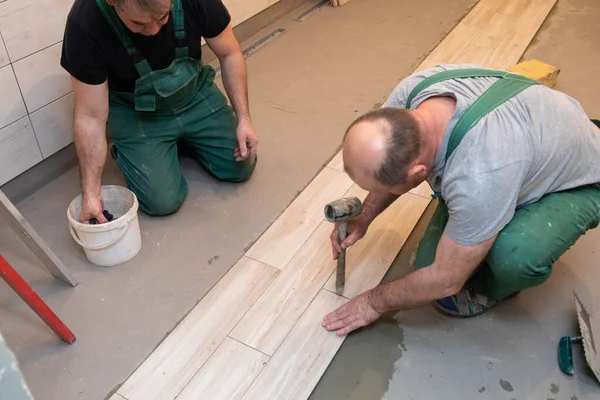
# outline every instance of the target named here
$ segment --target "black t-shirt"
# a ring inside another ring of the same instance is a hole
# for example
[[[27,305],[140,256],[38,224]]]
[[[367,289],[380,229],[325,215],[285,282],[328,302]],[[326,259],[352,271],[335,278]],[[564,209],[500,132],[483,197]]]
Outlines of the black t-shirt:
[[[138,75],[132,59],[94,0],[75,0],[67,19],[62,49],[61,66],[78,80],[91,85],[103,84],[108,78],[109,88],[116,91],[133,92]],[[186,38],[189,48],[189,56],[195,59],[201,59],[201,37],[212,38],[218,36],[227,26],[231,19],[228,11],[221,0],[181,0],[185,15]],[[153,70],[163,69],[169,66],[174,59],[176,43],[172,14],[166,24],[155,36],[145,36],[133,33],[125,27],[135,45],[146,59]]]

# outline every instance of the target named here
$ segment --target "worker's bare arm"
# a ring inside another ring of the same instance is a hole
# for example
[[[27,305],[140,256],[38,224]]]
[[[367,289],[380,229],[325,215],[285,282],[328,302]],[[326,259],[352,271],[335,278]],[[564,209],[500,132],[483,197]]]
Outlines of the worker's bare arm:
[[[235,156],[238,161],[246,159],[249,155],[252,161],[257,153],[258,140],[251,121],[249,109],[247,81],[247,73],[245,60],[238,42],[234,36],[231,24],[230,23],[223,32],[214,38],[205,38],[208,45],[218,58],[221,66],[223,82],[226,91],[239,122],[237,133],[238,137],[239,147],[235,151]]]
[[[356,329],[369,324],[374,321],[385,312],[411,309],[454,294],[460,291],[470,275],[480,264],[488,253],[496,238],[496,236],[484,242],[471,246],[461,245],[453,241],[444,233],[441,238],[437,248],[435,261],[431,266],[419,269],[400,279],[379,286],[356,297],[324,318],[323,325],[327,330],[337,330],[338,335],[344,335]]]
[[[108,83],[97,85],[89,85],[71,77],[75,99],[74,122],[74,141],[79,163],[83,201],[81,221],[87,221],[93,216],[101,223],[106,222],[103,212],[103,204],[100,192],[101,182],[107,151],[106,132],[106,126],[108,115]]]
[[[342,250],[351,246],[365,235],[371,222],[400,196],[389,194],[381,194],[369,193],[364,201],[361,214],[357,217],[349,221],[348,226],[348,236],[341,244],[339,240],[338,231],[339,224],[336,223],[330,237],[332,244],[333,259],[337,259]]]

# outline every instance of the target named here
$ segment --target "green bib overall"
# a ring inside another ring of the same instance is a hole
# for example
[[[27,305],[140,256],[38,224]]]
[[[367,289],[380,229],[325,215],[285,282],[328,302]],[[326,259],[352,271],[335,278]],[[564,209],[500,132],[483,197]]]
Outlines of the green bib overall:
[[[566,191],[546,195],[536,202],[517,209],[512,219],[499,234],[484,263],[475,274],[474,278],[479,280],[487,296],[499,300],[511,293],[541,284],[550,276],[553,263],[567,250],[588,230],[597,227],[600,219],[600,183]],[[406,108],[409,108],[411,103],[421,90],[444,80],[477,77],[495,77],[500,78],[464,112],[451,132],[445,157],[446,161],[468,133],[482,118],[512,97],[531,86],[540,83],[525,77],[503,71],[495,71],[476,69],[462,69],[442,72],[425,79],[416,86],[408,97]],[[422,268],[430,265],[434,262],[438,244],[449,218],[449,211],[441,193],[435,193],[432,197],[441,199],[419,246],[416,258],[416,268]],[[527,227],[527,235],[523,235],[523,227]],[[550,228],[547,221],[552,221]]]
[[[186,38],[184,15],[181,0],[172,0],[172,15],[176,41],[175,56],[169,67],[161,70],[152,70],[148,62],[133,43],[127,29],[112,6],[104,0],[96,0],[97,5],[133,60],[138,76],[133,93],[109,91],[109,131],[114,144],[112,155],[123,174],[128,185],[138,198],[142,210],[150,214],[165,215],[177,210],[185,198],[188,188],[181,172],[178,160],[178,143],[183,144],[213,177],[221,181],[241,182],[249,178],[256,166],[248,161],[236,162],[233,151],[238,145],[236,132],[238,122],[225,97],[214,83],[215,71],[211,66],[203,66],[201,60],[190,58]]]

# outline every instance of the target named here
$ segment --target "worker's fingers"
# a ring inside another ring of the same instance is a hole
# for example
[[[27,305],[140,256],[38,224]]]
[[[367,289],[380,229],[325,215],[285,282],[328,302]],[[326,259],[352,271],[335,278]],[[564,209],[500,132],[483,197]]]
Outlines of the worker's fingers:
[[[334,330],[338,330],[347,326],[354,324],[359,317],[357,314],[351,314],[353,315],[348,315],[340,319],[332,321],[325,326],[327,330],[331,331]]]
[[[104,217],[103,213],[100,213],[94,216],[96,219],[100,224],[106,223],[109,221]]]
[[[344,336],[355,330],[364,326],[363,322],[359,320],[358,320],[354,322],[353,323],[346,326],[336,332],[337,336]]]

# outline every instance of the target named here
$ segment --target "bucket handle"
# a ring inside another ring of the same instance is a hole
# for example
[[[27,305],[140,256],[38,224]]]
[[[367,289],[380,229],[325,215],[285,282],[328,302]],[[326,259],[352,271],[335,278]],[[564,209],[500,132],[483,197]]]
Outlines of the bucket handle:
[[[75,233],[72,225],[69,225],[69,229],[72,237],[80,246],[89,250],[98,250],[103,249],[112,245],[121,239],[122,239],[126,232],[129,225],[129,223],[117,229],[122,229],[122,233],[117,237],[105,244],[92,246],[85,244],[79,239]]]

